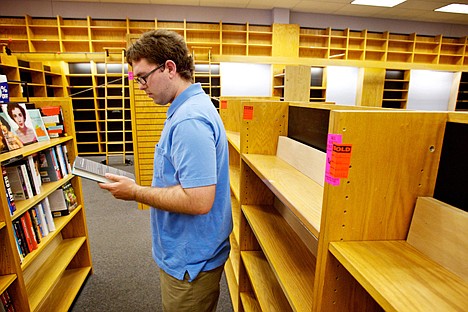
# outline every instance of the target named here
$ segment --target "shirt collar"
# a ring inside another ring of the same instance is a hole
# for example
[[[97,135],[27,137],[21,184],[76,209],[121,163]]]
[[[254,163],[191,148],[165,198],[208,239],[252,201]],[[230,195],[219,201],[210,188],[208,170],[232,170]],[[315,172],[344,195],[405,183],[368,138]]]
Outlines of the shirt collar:
[[[167,117],[170,118],[181,105],[188,99],[193,96],[204,92],[202,88],[200,83],[194,83],[187,88],[180,94],[177,96],[171,104],[169,108],[167,113]]]

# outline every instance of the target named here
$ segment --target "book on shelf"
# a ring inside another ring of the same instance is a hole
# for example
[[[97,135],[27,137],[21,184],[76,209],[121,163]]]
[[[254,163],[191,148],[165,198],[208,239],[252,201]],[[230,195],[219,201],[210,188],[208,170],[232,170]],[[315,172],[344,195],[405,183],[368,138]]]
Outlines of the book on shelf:
[[[36,213],[35,209],[29,209],[28,211],[32,225],[31,226],[33,230],[35,239],[38,244],[42,241],[42,233],[39,227],[38,219]]]
[[[31,252],[39,247],[36,240],[34,236],[34,233],[32,229],[32,225],[31,220],[28,213],[26,211],[20,218],[22,229],[23,232],[25,237],[29,252]]]
[[[61,145],[63,152],[63,153],[67,167],[67,170],[69,174],[71,173],[72,169],[68,154],[68,149],[66,145],[67,144],[62,144],[64,145]]]
[[[11,128],[11,131],[15,133],[23,144],[26,145],[34,143],[38,141],[32,122],[30,115],[25,103],[10,103],[8,104],[2,104],[2,111],[6,114],[7,120]]]
[[[28,198],[32,198],[35,195],[33,190],[31,182],[32,182],[25,163],[24,162],[20,162],[18,165],[21,170],[24,185],[25,185]]]
[[[75,193],[74,189],[70,181],[67,182],[67,183],[62,186],[62,187],[64,194],[65,199],[67,206],[68,211],[72,211],[76,208],[78,207],[78,202],[77,197]]]
[[[98,182],[103,183],[112,183],[114,182],[104,177],[106,173],[109,173],[127,177],[135,181],[135,176],[131,173],[109,166],[103,164],[98,162],[93,161],[89,159],[77,156],[73,164],[72,169],[72,173],[78,176]]]
[[[5,113],[1,112],[0,113],[0,135],[1,139],[0,144],[0,153],[2,153],[17,149],[23,146],[23,144],[15,133],[11,131],[11,128]]]
[[[41,107],[40,110],[44,124],[47,130],[47,132],[50,138],[54,138],[62,136],[65,136],[65,132],[63,115],[62,110],[60,106],[49,106],[45,107]]]
[[[69,215],[71,211],[73,211],[78,205],[77,198],[73,188],[70,182],[68,182],[61,187],[57,189],[51,194],[49,196],[50,209],[52,213],[53,217],[57,217]]]
[[[38,204],[33,208],[35,211],[37,218],[38,225],[40,229],[42,237],[44,237],[48,235],[49,233],[49,231],[44,211],[42,207],[42,204]]]
[[[58,162],[62,177],[66,176],[68,173],[68,167],[66,162],[65,157],[63,150],[62,145],[56,145],[55,148],[56,153]]]
[[[33,154],[35,155],[28,155],[26,158],[26,163],[28,170],[28,174],[30,171],[31,175],[31,179],[34,185],[35,190],[36,194],[40,194],[41,192],[42,179],[39,170],[39,165],[38,154]]]
[[[29,114],[32,122],[32,125],[36,134],[37,138],[38,141],[41,142],[50,140],[50,138],[48,134],[47,129],[45,126],[41,113],[39,109],[28,109]]]
[[[11,166],[7,166],[5,167],[9,181],[11,189],[15,201],[20,200],[25,200],[29,198],[28,195],[24,181],[24,179],[22,171],[19,165],[15,165]]]
[[[19,219],[17,219],[12,222],[13,226],[13,227],[18,238],[18,242],[22,252],[23,257],[25,257],[30,252],[29,248],[27,244],[25,235],[23,231],[23,228]]]
[[[7,75],[2,75],[4,74],[0,75],[0,103],[8,103],[9,101],[9,94],[8,79]]]
[[[5,290],[0,296],[1,307],[3,308],[3,311],[9,312],[13,312],[15,311],[14,307],[13,302],[10,295],[9,296],[8,290]]]
[[[4,182],[7,200],[9,206],[10,214],[13,215],[16,210],[16,205],[14,200],[14,196],[11,188],[7,172],[5,167],[3,165],[1,168]]]
[[[43,183],[51,182],[60,180],[62,178],[58,162],[57,161],[56,153],[54,148],[49,148],[39,152],[39,168],[41,179]]]
[[[49,199],[47,196],[46,198],[40,202],[44,214],[49,232],[52,232],[56,230],[55,223],[53,219],[53,215],[51,209]]]
[[[24,259],[23,251],[22,250],[21,245],[20,247],[21,242],[16,233],[16,231],[13,231],[14,236],[18,252],[20,260],[20,265]]]

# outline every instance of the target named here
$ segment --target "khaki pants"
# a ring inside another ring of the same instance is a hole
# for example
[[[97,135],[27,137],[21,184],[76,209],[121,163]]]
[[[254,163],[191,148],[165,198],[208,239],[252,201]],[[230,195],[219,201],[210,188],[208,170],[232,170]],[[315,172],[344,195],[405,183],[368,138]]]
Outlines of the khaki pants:
[[[201,272],[194,281],[188,282],[189,277],[187,272],[183,281],[174,278],[160,269],[160,275],[162,299],[163,308],[164,312],[214,312],[216,311],[220,290],[220,281],[224,266],[221,266],[213,270],[205,272]]]

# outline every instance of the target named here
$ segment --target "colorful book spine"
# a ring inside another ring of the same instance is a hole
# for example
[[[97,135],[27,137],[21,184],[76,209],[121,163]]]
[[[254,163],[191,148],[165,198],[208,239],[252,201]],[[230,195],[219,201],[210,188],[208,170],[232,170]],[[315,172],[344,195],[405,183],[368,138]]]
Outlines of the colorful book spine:
[[[1,169],[2,169],[2,173],[5,186],[6,192],[7,201],[9,206],[10,214],[13,215],[16,210],[16,205],[14,201],[14,197],[11,188],[7,172],[5,167],[2,166]]]

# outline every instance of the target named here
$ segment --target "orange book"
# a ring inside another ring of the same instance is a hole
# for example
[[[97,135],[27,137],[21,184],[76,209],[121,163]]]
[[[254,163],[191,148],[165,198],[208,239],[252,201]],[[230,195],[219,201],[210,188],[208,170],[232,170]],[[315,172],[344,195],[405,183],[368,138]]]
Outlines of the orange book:
[[[21,216],[21,221],[25,235],[28,246],[31,252],[32,251],[38,248],[38,246],[33,228],[33,227],[29,213],[26,212],[26,213]]]

